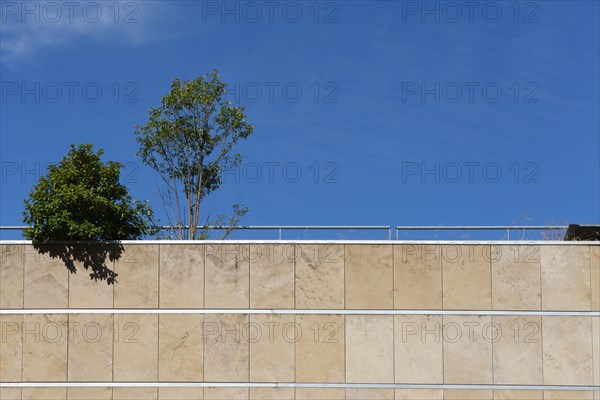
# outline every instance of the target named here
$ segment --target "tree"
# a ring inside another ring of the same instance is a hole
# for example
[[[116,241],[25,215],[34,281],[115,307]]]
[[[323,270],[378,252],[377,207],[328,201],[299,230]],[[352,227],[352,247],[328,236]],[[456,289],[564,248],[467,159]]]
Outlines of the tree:
[[[109,161],[106,165],[101,161],[102,149],[95,152],[91,144],[83,144],[78,146],[72,145],[70,150],[58,165],[50,165],[47,176],[42,176],[25,201],[24,220],[30,227],[24,230],[24,236],[33,242],[43,252],[48,252],[54,257],[58,255],[72,272],[76,272],[74,261],[83,262],[85,269],[92,268],[92,279],[106,280],[111,284],[117,275],[104,265],[105,259],[97,252],[107,253],[111,247],[106,245],[89,247],[73,246],[72,242],[96,242],[131,239],[137,239],[145,235],[155,232],[152,221],[152,211],[148,204],[133,201],[126,187],[119,182],[121,163]],[[111,257],[119,257],[111,252]]]
[[[164,183],[164,189],[158,189],[165,212],[171,225],[175,227],[172,233],[178,239],[201,239],[206,237],[206,228],[209,222],[207,216],[202,229],[198,229],[201,216],[201,208],[203,199],[221,186],[223,171],[239,166],[241,162],[241,154],[232,152],[235,146],[241,139],[246,139],[253,131],[254,127],[246,122],[245,107],[235,106],[225,99],[227,85],[219,79],[218,70],[190,81],[172,80],[170,93],[163,97],[159,107],[150,109],[149,120],[144,126],[137,125],[135,131],[137,140],[140,146],[138,153],[144,163],[157,171]],[[236,224],[248,209],[236,203],[233,207],[234,217],[220,216],[216,223],[228,222],[229,226]]]

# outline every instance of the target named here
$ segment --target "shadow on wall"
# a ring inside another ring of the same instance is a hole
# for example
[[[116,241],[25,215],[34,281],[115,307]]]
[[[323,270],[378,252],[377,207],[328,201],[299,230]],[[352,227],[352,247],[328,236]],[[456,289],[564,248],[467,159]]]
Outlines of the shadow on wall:
[[[48,244],[34,243],[33,247],[42,254],[48,255],[52,258],[58,258],[63,261],[66,268],[73,274],[77,273],[77,264],[83,265],[84,269],[90,272],[90,279],[97,281],[106,281],[108,285],[117,283],[116,279],[117,275],[112,269],[107,266],[107,261],[113,262],[119,259],[124,249],[121,244],[84,244],[73,242],[75,243],[56,243]]]

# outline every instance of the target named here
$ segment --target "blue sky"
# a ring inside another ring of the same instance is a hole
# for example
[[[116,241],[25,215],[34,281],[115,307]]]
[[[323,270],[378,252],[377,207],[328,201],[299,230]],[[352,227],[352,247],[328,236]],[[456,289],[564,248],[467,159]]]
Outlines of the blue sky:
[[[133,126],[147,122],[148,108],[158,105],[173,78],[191,79],[217,68],[230,87],[229,99],[247,106],[248,120],[256,126],[255,133],[239,147],[245,165],[227,174],[222,190],[206,200],[205,209],[213,215],[228,211],[232,203],[244,203],[251,210],[241,223],[249,225],[470,225],[596,223],[600,221],[599,3],[595,1],[479,2],[344,1],[324,2],[238,2],[168,1],[55,3],[0,1],[0,67],[2,90],[0,118],[2,171],[0,201],[0,225],[20,225],[23,201],[47,164],[58,161],[73,143],[90,143],[105,150],[105,159],[124,162],[123,178],[135,199],[149,199],[161,217],[154,172],[137,160]]]

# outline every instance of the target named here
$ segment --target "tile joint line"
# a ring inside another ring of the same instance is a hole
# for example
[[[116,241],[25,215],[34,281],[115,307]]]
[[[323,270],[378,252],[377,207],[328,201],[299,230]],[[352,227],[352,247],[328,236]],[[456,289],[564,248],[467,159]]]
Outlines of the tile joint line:
[[[156,309],[152,308],[140,309],[104,309],[99,308],[95,309],[0,309],[0,315],[56,314],[281,314],[304,315],[326,315],[330,314],[345,315],[466,315],[489,316],[573,316],[600,317],[600,311],[538,311],[516,310],[418,310],[414,309],[408,310],[401,309],[393,310],[343,309]]]

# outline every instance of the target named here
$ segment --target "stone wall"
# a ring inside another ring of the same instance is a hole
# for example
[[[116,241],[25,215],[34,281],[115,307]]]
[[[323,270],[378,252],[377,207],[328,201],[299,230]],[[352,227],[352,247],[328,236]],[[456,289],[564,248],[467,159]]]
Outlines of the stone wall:
[[[0,288],[0,381],[4,383],[53,383],[54,387],[1,387],[0,399],[143,400],[230,399],[403,399],[407,400],[476,399],[600,399],[600,392],[574,389],[600,385],[600,264],[600,246],[582,243],[464,243],[348,242],[321,243],[297,242],[249,243],[127,242],[119,259],[106,262],[119,274],[115,285],[91,281],[82,266],[72,275],[61,261],[40,253],[28,243],[6,242],[1,243]],[[263,383],[284,383],[291,387],[249,387]],[[542,386],[537,390],[507,388],[516,385]],[[488,385],[483,387],[454,388],[450,385]],[[72,387],[78,381],[97,387]],[[552,390],[565,384],[574,390]],[[429,388],[411,388],[412,384],[433,386]],[[226,382],[248,387],[224,387]],[[119,387],[134,382],[142,387]],[[185,386],[204,382],[206,387]]]

